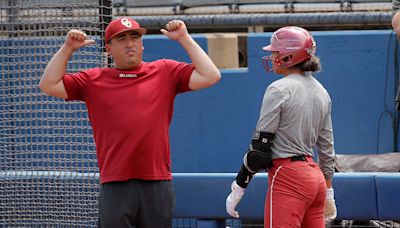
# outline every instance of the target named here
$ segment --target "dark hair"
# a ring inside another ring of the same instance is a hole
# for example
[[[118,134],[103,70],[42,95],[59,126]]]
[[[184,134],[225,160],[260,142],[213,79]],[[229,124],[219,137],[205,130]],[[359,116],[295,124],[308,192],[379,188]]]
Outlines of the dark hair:
[[[307,60],[297,64],[293,66],[293,68],[297,68],[305,72],[317,72],[321,71],[322,67],[319,57],[315,56],[316,55],[311,55],[311,58]]]

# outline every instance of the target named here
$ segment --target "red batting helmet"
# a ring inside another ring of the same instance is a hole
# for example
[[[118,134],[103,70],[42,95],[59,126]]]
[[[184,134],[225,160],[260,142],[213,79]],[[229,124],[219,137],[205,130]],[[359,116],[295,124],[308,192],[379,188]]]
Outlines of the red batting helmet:
[[[262,58],[264,66],[267,71],[272,71],[278,68],[288,68],[304,61],[310,59],[312,54],[315,54],[316,50],[316,44],[311,34],[306,30],[300,27],[292,26],[288,26],[279,29],[273,33],[270,41],[270,45],[264,47],[261,49],[268,51],[274,52],[278,52],[278,54],[274,60],[274,65],[271,67],[269,66],[270,56],[266,56]]]

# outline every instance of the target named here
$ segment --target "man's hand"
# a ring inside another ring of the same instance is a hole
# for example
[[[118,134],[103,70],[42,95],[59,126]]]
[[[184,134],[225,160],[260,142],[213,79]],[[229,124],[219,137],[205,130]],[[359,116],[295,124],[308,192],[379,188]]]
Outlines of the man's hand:
[[[95,41],[91,39],[87,39],[87,35],[83,31],[75,29],[73,29],[69,31],[66,38],[65,45],[75,51],[76,50],[84,46],[94,44],[95,42]]]
[[[334,193],[333,188],[327,188],[326,192],[326,196],[325,213],[325,221],[328,222],[329,222],[335,219],[337,215],[337,211],[334,198]]]
[[[226,209],[227,213],[233,217],[238,218],[239,218],[239,214],[236,210],[236,207],[244,195],[245,189],[240,187],[241,186],[237,185],[236,181],[233,181],[231,185],[231,189],[232,191],[228,196],[226,200]]]
[[[164,35],[173,40],[178,40],[183,37],[189,36],[187,29],[187,28],[184,22],[180,20],[172,20],[166,24],[165,29],[162,29],[160,30]]]

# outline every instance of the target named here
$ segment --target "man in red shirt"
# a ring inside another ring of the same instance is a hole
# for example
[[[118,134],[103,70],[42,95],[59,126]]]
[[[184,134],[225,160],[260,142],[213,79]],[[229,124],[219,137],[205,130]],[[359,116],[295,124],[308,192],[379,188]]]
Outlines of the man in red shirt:
[[[144,227],[149,228],[171,227],[173,211],[175,201],[172,183],[172,176],[170,156],[169,129],[173,111],[174,98],[179,93],[206,88],[218,82],[221,77],[218,69],[207,55],[188,33],[185,23],[179,20],[170,21],[161,32],[170,39],[175,40],[184,48],[192,61],[191,64],[165,59],[149,62],[142,61],[143,49],[141,36],[147,32],[134,20],[128,17],[122,17],[111,22],[107,27],[105,33],[105,46],[108,53],[114,60],[115,68],[95,68],[72,74],[66,73],[66,64],[76,49],[95,43],[84,32],[74,29],[68,32],[65,42],[48,64],[39,84],[40,89],[48,95],[69,100],[85,101],[93,129],[96,146],[101,185],[99,204],[99,227]]]

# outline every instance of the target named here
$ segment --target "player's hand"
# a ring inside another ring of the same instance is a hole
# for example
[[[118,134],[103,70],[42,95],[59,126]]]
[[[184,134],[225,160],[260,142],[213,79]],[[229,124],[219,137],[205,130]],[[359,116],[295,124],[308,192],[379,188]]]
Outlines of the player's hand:
[[[231,185],[231,189],[232,191],[228,196],[226,200],[226,209],[227,213],[233,217],[238,218],[239,218],[239,214],[237,210],[236,212],[236,207],[244,195],[245,189],[237,185],[236,181],[233,181]]]
[[[325,221],[328,222],[329,222],[335,219],[337,215],[337,211],[334,198],[334,193],[333,188],[328,188],[326,191],[326,196],[325,213]]]
[[[180,39],[180,38],[188,36],[188,33],[187,28],[184,22],[180,20],[172,20],[166,24],[165,29],[161,29],[160,31],[166,36],[171,39],[176,40]]]
[[[74,50],[76,50],[84,46],[94,44],[95,42],[94,40],[90,39],[88,39],[88,36],[83,31],[75,29],[73,29],[69,31],[66,38],[65,45],[67,45],[67,47],[71,48]]]

